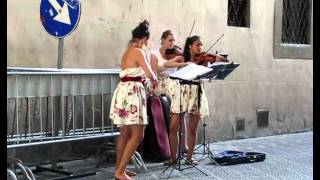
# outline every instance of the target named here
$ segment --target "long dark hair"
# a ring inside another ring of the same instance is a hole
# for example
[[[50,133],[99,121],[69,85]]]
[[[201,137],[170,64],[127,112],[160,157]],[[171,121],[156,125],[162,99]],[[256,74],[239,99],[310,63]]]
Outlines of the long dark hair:
[[[150,36],[149,27],[149,22],[146,20],[145,20],[141,22],[140,21],[139,25],[132,30],[132,40],[131,38],[130,42],[136,41],[134,40],[145,38],[145,36],[148,40]]]
[[[183,55],[185,60],[185,62],[191,61],[191,57],[189,45],[192,45],[195,41],[200,40],[200,36],[199,36],[193,35],[195,36],[188,37],[186,40],[185,46],[183,51]]]

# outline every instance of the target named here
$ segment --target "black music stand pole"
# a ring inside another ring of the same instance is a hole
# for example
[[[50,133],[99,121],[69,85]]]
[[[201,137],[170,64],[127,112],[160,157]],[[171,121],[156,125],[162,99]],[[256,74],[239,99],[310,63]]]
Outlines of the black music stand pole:
[[[199,161],[201,161],[208,158],[213,159],[210,157],[214,155],[213,154],[210,149],[210,145],[208,141],[208,143],[206,143],[206,127],[207,125],[205,119],[207,118],[204,118],[202,128],[203,126],[203,143],[202,141],[201,145],[194,149],[194,153],[197,154],[202,154],[202,155]],[[203,148],[203,152],[201,153],[197,153],[196,151],[201,148],[202,146]],[[208,155],[204,158],[203,157],[204,155]],[[209,82],[211,82],[211,79],[209,79]]]
[[[213,80],[222,80],[230,73],[236,68],[240,65],[238,64],[236,64],[232,62],[231,63],[226,65],[222,65],[216,66],[217,67],[212,66],[212,71],[198,77],[199,80],[203,80],[201,82],[205,79],[207,79],[210,83],[212,79]],[[209,144],[210,143],[206,143],[206,127],[207,125],[204,118],[203,127],[203,141],[201,145],[196,148],[195,149],[194,151],[198,150],[199,148],[203,147],[203,151],[202,156],[207,155],[207,157],[203,159],[202,158],[198,161],[201,161],[207,158],[210,158],[213,162],[219,166],[220,166],[214,159],[213,157],[214,155],[210,149]],[[194,152],[196,153],[194,154],[200,154],[198,153]]]
[[[194,154],[202,154],[201,158],[200,158],[199,162],[208,158],[211,160],[218,166],[228,174],[229,174],[228,172],[217,163],[213,157],[214,157],[214,153],[210,150],[210,144],[208,143],[206,143],[206,127],[207,125],[204,117],[203,124],[203,141],[201,145],[194,149]],[[203,147],[203,151],[204,152],[200,153],[195,152],[200,148]],[[209,82],[211,82],[211,79],[209,79]],[[206,156],[204,159],[203,156],[204,156],[206,155]]]
[[[194,153],[197,154],[202,154],[202,155],[199,161],[201,161],[207,158],[210,158],[210,155],[214,154],[210,151],[209,143],[206,143],[206,127],[207,125],[205,121],[205,119],[204,117],[202,128],[203,126],[203,143],[202,141],[201,145],[194,149]],[[203,148],[203,152],[201,153],[197,153],[196,151],[201,148],[202,146]],[[205,155],[207,154],[208,155],[204,158],[201,158]]]
[[[183,153],[181,150],[182,129],[181,131],[182,124],[182,121],[184,117],[181,112],[182,112],[181,101],[181,85],[184,84],[188,84],[188,82],[184,80],[178,79],[179,80],[180,102],[180,120],[179,135],[178,150],[178,154],[177,158],[172,161],[173,163],[169,164],[169,166],[167,167],[162,171],[163,173],[171,167],[172,167],[172,169],[168,177],[167,177],[168,179],[171,175],[174,169],[181,171],[185,170],[186,169],[195,168],[207,176],[209,175],[207,174],[201,170],[201,169],[197,167],[189,161],[182,155]],[[188,167],[182,168],[181,161],[183,160],[189,165],[191,165],[191,167]],[[174,162],[177,162],[177,164],[175,163]]]
[[[231,63],[226,65],[212,66],[212,71],[203,75],[202,75],[197,78],[201,80],[208,79],[210,83],[212,79],[215,80],[222,80],[230,73],[236,68],[240,65],[238,64],[236,64],[232,62]],[[224,169],[215,161],[213,152],[210,150],[209,143],[206,143],[206,127],[207,125],[204,119],[203,126],[203,141],[201,145],[197,147],[194,151],[195,151],[200,148],[203,147],[203,151],[202,156],[207,155],[204,159],[201,158],[199,161],[201,161],[205,159],[208,158],[211,160],[228,174],[230,174]]]

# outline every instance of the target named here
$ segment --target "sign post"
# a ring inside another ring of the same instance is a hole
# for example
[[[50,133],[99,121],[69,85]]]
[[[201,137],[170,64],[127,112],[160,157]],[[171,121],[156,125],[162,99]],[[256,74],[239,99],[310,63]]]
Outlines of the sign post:
[[[58,69],[62,69],[63,65],[63,54],[64,48],[63,50],[64,46],[64,38],[59,38],[58,47],[58,58],[57,67]]]
[[[60,69],[63,67],[63,56],[64,42],[64,38],[72,33],[76,28],[79,22],[81,13],[81,8],[79,0],[41,0],[40,7],[40,19],[43,26],[48,33],[55,38],[59,38],[58,49],[58,59],[57,68]]]
[[[48,33],[53,37],[58,39],[58,57],[57,68],[62,70],[63,66],[64,41],[64,38],[72,33],[76,28],[78,24],[80,19],[81,11],[80,0],[41,0],[40,5],[40,19],[43,26]],[[64,96],[62,93],[59,99],[56,104],[56,109],[60,109],[62,124],[62,134],[64,137],[65,133],[65,113]],[[57,161],[58,163],[57,156],[53,155],[52,163],[52,167],[56,173]],[[59,129],[59,121],[56,121],[55,128],[55,133],[58,133]],[[52,147],[55,148],[55,143]]]

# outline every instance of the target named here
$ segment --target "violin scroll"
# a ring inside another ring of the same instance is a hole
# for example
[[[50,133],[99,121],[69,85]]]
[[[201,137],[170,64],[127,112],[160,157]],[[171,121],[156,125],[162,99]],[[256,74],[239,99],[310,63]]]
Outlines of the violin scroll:
[[[171,59],[177,56],[183,56],[182,48],[176,45],[173,45],[175,46],[171,49],[166,49],[165,54],[165,59]]]

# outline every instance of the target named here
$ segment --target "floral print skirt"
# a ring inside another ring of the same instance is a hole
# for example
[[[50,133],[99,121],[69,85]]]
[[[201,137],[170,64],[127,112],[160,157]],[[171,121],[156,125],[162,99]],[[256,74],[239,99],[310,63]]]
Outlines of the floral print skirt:
[[[198,85],[188,84],[183,84],[181,90],[182,88],[182,93],[181,91],[182,97],[182,107],[183,111],[192,114],[200,114],[201,119],[202,118],[210,116],[209,115],[208,101],[203,87]],[[199,102],[198,93],[200,87],[202,92],[200,98],[200,109],[199,106],[198,100]]]
[[[156,87],[154,91],[154,93],[156,96],[165,95],[169,97],[171,101],[171,105],[170,110],[171,113],[180,113],[180,85],[178,80],[175,80],[165,76],[158,76],[159,82],[158,80],[158,84]]]
[[[115,125],[119,127],[126,125],[144,125],[148,124],[147,118],[146,99],[146,92],[143,84],[139,82],[131,81],[126,82],[119,82],[114,92],[111,102],[110,113],[110,117]]]
[[[180,85],[179,81],[164,76],[160,76],[159,78],[158,76],[159,81],[157,87],[156,87],[154,92],[156,96],[164,95],[168,96],[171,100],[171,113],[181,113],[179,112],[186,113],[196,114],[199,113],[201,117],[201,118],[209,116],[208,107],[208,101],[202,86],[200,86],[200,87],[202,91],[200,98],[200,110],[198,107],[198,93],[199,87],[198,85],[194,85],[186,84]]]

